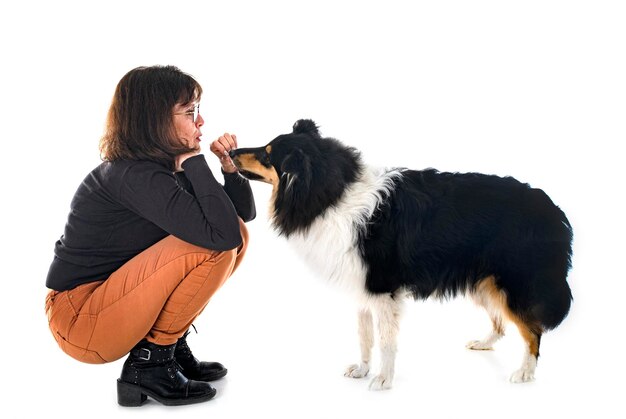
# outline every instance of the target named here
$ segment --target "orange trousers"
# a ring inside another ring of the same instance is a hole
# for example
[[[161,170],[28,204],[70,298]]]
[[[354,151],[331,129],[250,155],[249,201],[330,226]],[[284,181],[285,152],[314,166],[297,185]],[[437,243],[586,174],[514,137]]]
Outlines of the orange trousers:
[[[124,356],[143,338],[158,345],[170,345],[177,341],[206,306],[210,299],[238,267],[245,253],[248,242],[248,232],[241,218],[240,227],[243,242],[238,248],[222,252],[205,249],[185,242],[172,236],[166,237],[125,263],[106,280],[80,285],[73,289],[61,292],[52,290],[46,296],[45,308],[52,334],[63,351],[79,361],[96,364],[114,361]]]

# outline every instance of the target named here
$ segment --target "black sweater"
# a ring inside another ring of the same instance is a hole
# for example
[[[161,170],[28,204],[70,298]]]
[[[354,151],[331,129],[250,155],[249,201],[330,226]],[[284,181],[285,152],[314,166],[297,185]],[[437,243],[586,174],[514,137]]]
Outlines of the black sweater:
[[[131,258],[170,234],[190,243],[209,249],[221,251],[232,249],[241,244],[238,216],[245,221],[251,221],[256,215],[254,200],[249,183],[237,174],[224,174],[225,182],[224,187],[215,179],[203,155],[199,155],[187,159],[182,166],[185,172],[173,173],[157,163],[146,161],[130,161],[126,160],[102,163],[85,178],[74,195],[63,236],[56,243],[54,251],[55,255],[45,283],[48,288],[61,291],[71,289],[81,284],[105,279]]]

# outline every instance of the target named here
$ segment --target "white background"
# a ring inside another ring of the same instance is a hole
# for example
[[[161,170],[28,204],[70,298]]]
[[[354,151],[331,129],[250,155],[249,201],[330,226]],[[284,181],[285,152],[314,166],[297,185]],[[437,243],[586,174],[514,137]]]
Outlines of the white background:
[[[66,417],[163,417],[174,414],[216,418],[279,417],[340,417],[515,418],[582,415],[623,418],[623,363],[624,235],[624,153],[626,97],[626,15],[623,1],[433,1],[427,2],[257,1],[128,1],[77,2],[58,1],[4,1],[0,7],[1,91],[0,111],[4,174],[2,181],[2,321],[3,393],[1,410],[14,410],[10,417],[26,417],[38,412]],[[451,302],[409,302],[401,329],[394,390],[370,393],[366,381],[343,378],[343,368],[359,359],[354,308],[350,298],[312,275],[266,221],[269,186],[253,184],[259,215],[249,226],[252,237],[246,261],[195,323],[200,332],[189,340],[198,358],[222,361],[230,370],[228,377],[217,383],[218,397],[201,405],[167,408],[153,402],[135,410],[117,407],[115,384],[123,361],[102,365],[84,365],[61,353],[49,332],[43,310],[44,282],[54,243],[62,232],[71,197],[83,177],[100,162],[97,147],[114,87],[125,72],[139,65],[173,64],[194,76],[203,86],[204,145],[226,131],[236,133],[242,146],[260,146],[290,129],[297,118],[313,118],[323,132],[361,149],[365,160],[374,165],[507,174],[545,190],[568,215],[575,231],[574,266],[569,278],[574,296],[572,311],[560,328],[543,336],[536,382],[516,386],[506,381],[522,360],[522,342],[513,325],[493,352],[477,353],[464,349],[466,341],[482,337],[491,328],[486,314],[462,298]]]

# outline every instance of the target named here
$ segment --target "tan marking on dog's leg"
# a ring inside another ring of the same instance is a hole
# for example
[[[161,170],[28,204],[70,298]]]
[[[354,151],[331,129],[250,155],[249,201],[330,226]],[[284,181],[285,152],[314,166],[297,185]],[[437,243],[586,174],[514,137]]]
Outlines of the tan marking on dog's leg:
[[[521,367],[511,375],[510,381],[517,383],[526,382],[534,380],[534,375],[539,354],[539,344],[542,331],[540,326],[531,324],[525,321],[512,311],[509,307],[506,295],[502,290],[497,287],[493,276],[490,276],[478,283],[473,296],[478,299],[479,304],[486,307],[491,316],[496,316],[493,321],[494,329],[491,339],[495,338],[502,335],[504,330],[502,324],[503,319],[513,322],[517,327],[526,345],[524,357]],[[485,340],[479,343],[487,346],[489,343],[490,336]]]
[[[371,357],[371,353],[374,342],[373,338],[374,330],[372,312],[368,309],[364,308],[359,311],[358,316],[358,329],[361,352],[361,363],[350,365],[344,374],[346,377],[359,378],[365,377],[369,372]]]
[[[506,297],[504,293],[495,286],[495,278],[491,276],[480,281],[477,285],[471,296],[475,303],[486,310],[492,322],[492,330],[488,336],[481,340],[473,340],[467,343],[466,348],[474,350],[493,350],[493,345],[504,336],[505,331],[505,327],[503,319],[503,312],[506,305]]]
[[[510,380],[511,382],[518,383],[533,381],[539,353],[539,347],[541,335],[541,327],[532,325],[529,324],[514,314],[509,312],[510,320],[516,324],[522,337],[526,343],[526,348],[521,367],[511,375]]]

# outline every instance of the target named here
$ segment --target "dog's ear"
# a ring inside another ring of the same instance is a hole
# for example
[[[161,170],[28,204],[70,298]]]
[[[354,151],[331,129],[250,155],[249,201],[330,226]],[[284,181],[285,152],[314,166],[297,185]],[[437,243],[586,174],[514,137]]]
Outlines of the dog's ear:
[[[321,137],[319,132],[319,128],[313,120],[309,119],[300,119],[294,123],[293,128],[293,133],[295,134],[306,133],[314,137],[319,138]]]
[[[287,188],[291,187],[295,181],[304,182],[304,184],[308,185],[311,178],[311,165],[310,158],[303,153],[300,149],[295,149],[284,159],[281,165],[282,176],[287,177]]]
[[[300,174],[306,171],[310,171],[310,159],[299,149],[295,149],[288,155],[284,159],[281,166],[281,170],[283,173]]]

